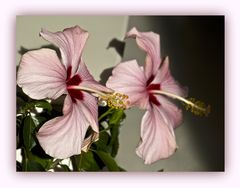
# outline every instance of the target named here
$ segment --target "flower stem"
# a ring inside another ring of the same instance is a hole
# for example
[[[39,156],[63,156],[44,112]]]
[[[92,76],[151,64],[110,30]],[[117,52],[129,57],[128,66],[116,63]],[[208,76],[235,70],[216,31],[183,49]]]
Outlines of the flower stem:
[[[109,127],[103,130],[99,131],[99,133],[105,132],[111,129],[111,127]]]
[[[83,151],[81,154],[72,156],[73,157],[70,157],[72,163],[73,169],[73,171],[82,171],[82,165],[81,167],[82,163],[82,159]]]
[[[60,163],[58,162],[60,162],[64,159],[56,159],[51,165],[48,170],[53,169]]]
[[[81,171],[82,157],[83,154],[81,153],[79,157],[79,161],[77,165],[77,170],[80,171]]]
[[[114,108],[109,108],[106,112],[101,115],[98,119],[99,122],[106,116],[109,114],[110,114],[110,113],[113,109]]]

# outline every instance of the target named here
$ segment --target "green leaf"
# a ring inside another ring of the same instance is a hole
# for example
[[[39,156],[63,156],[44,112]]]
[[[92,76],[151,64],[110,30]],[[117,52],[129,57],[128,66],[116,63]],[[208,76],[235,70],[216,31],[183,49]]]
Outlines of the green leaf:
[[[95,152],[102,161],[106,166],[107,167],[109,171],[120,171],[120,170],[117,164],[110,154],[102,151],[95,151]]]
[[[99,108],[99,116],[98,121],[101,122],[101,121],[106,119],[106,118],[110,113],[111,115],[114,110],[113,108],[107,108],[109,109],[103,112],[102,111],[101,109],[103,108]]]
[[[125,118],[125,114],[123,110],[115,110],[111,115],[110,117],[109,115],[109,124],[112,125],[119,125],[124,118]]]
[[[110,131],[111,133],[111,139],[109,145],[110,147],[111,145],[111,156],[114,157],[116,156],[119,148],[119,138],[118,140],[119,132],[119,126],[115,126],[117,127],[112,127]]]
[[[22,163],[22,171],[45,171],[44,167],[39,163],[34,160],[30,159],[29,158],[29,157],[31,153],[31,152],[26,151],[23,147],[22,152],[22,158],[23,156]]]
[[[119,166],[118,166],[121,172],[125,172],[127,171],[123,168]]]
[[[82,157],[81,165],[81,169],[85,171],[99,171],[100,169],[99,165],[97,163],[94,157],[94,154],[90,151],[86,152],[87,153],[83,152],[81,153]]]
[[[21,111],[23,106],[25,105],[25,101],[21,98],[17,96],[16,100],[17,106],[17,113],[21,113],[23,111]]]
[[[33,119],[35,123],[37,126],[41,125],[47,121],[47,118],[39,115],[35,115],[37,116],[33,117]]]
[[[34,161],[38,163],[45,169],[49,169],[49,168],[51,165],[53,161],[53,159],[45,158],[40,158],[39,156],[35,155],[30,152],[28,154],[28,159],[32,161]]]
[[[39,144],[35,144],[37,145],[35,146],[31,149],[31,153],[35,156],[37,156],[42,159],[49,159],[53,160],[53,158],[45,153],[45,152]]]
[[[30,102],[26,102],[22,103],[19,101],[17,101],[19,105],[17,105],[18,110],[18,114],[19,113],[26,115],[30,112],[39,113],[36,111],[36,107],[41,108],[42,108],[49,113],[52,111],[52,105],[48,102],[45,100],[34,100]]]
[[[119,130],[120,124],[126,116],[123,110],[115,110],[109,118],[109,124],[111,128],[110,130],[111,136],[110,142],[109,145],[111,148],[111,153],[112,157],[115,157],[117,154],[119,147],[119,139],[118,141]]]
[[[30,151],[35,145],[36,144],[34,140],[33,135],[32,135],[34,130],[36,127],[34,122],[31,116],[32,115],[28,115],[24,120],[23,135],[23,143],[27,151]]]
[[[43,108],[44,109],[48,111],[52,111],[52,105],[48,102],[44,100],[40,100],[42,101],[36,101],[35,103],[35,107]]]
[[[17,116],[16,119],[17,120],[16,123],[16,143],[17,149],[21,148],[23,144],[23,127],[24,121],[23,121],[24,119],[22,115],[21,116]]]
[[[70,159],[72,163],[73,167],[73,171],[81,171],[81,155],[73,155],[75,156],[71,156]]]
[[[75,171],[99,171],[101,169],[96,160],[95,161],[95,157],[92,151],[84,152],[82,151],[80,155],[77,155],[73,156],[70,158],[72,162],[74,172]]]
[[[107,124],[108,122],[108,127],[103,130],[104,131],[110,129],[111,137],[110,135],[107,143],[103,143],[101,136],[102,136],[104,132],[102,132],[101,131],[99,140],[97,143],[98,146],[102,146],[101,147],[97,147],[97,150],[101,150],[106,152],[110,152],[112,157],[115,157],[117,154],[119,147],[119,142],[118,138],[119,132],[119,128],[120,124],[126,116],[125,115],[124,111],[122,110],[111,109],[110,113],[108,113],[108,119]],[[110,110],[106,111],[109,112],[109,111]]]
[[[35,161],[31,160],[27,160],[27,166],[26,164],[27,168],[26,171],[45,171],[44,167],[39,163]]]
[[[32,111],[35,107],[33,102],[26,102],[25,105],[23,105],[20,109],[20,113],[25,115],[25,116],[30,112],[28,111]]]
[[[110,150],[108,146],[110,139],[110,135],[106,132],[101,132],[99,136],[99,140],[92,145],[95,145],[96,146],[96,150],[100,150],[102,151],[109,152]]]

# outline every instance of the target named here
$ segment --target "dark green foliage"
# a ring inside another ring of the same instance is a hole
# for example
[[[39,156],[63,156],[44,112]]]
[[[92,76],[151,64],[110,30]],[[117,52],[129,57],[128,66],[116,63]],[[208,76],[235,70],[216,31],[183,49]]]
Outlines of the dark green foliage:
[[[95,152],[106,166],[107,167],[109,171],[120,171],[120,169],[115,161],[109,153],[101,151],[95,151]]]
[[[118,136],[121,123],[125,117],[124,111],[122,110],[111,109],[107,107],[99,107],[99,139],[91,145],[90,149],[86,152],[82,151],[80,155],[71,156],[72,169],[67,165],[61,163],[62,159],[55,159],[45,153],[37,141],[36,134],[42,125],[49,120],[62,115],[62,105],[64,97],[59,100],[61,101],[53,101],[50,103],[45,100],[35,100],[31,99],[22,92],[20,88],[17,88],[17,106],[16,129],[16,148],[21,150],[22,161],[16,161],[16,171],[47,171],[52,170],[56,172],[87,171],[126,171],[118,166],[114,158],[117,154],[119,146]],[[36,111],[36,107],[41,108],[41,112]],[[91,134],[91,129],[89,129],[89,134]]]
[[[26,116],[24,120],[23,131],[23,144],[26,150],[29,151],[34,147],[36,143],[35,142],[33,138],[34,130],[36,127],[36,126],[30,114]]]

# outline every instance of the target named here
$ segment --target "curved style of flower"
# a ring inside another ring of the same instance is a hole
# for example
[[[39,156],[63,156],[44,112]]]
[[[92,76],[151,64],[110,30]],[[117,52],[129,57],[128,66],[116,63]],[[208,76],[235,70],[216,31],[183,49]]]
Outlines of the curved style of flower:
[[[145,164],[150,164],[157,161],[157,160],[166,158],[172,155],[177,148],[177,146],[173,129],[180,125],[182,121],[182,113],[180,109],[171,102],[168,98],[177,99],[187,104],[188,108],[191,108],[193,112],[208,113],[204,106],[199,106],[184,98],[187,94],[186,89],[182,88],[173,78],[169,70],[169,58],[167,57],[163,60],[161,60],[160,53],[160,38],[158,34],[151,32],[139,32],[135,27],[127,33],[127,37],[134,37],[139,47],[145,51],[147,55],[144,67],[140,67],[136,61],[137,60],[128,61],[118,64],[113,70],[112,75],[106,83],[107,87],[114,89],[115,91],[124,93],[128,95],[130,103],[128,107],[137,106],[142,109],[146,109],[147,110],[144,115],[141,122],[141,139],[139,145],[136,150],[138,156],[144,159]]]
[[[40,129],[37,134],[37,138],[40,144],[47,154],[55,158],[64,159],[76,154],[80,154],[82,149],[86,150],[88,143],[93,139],[97,140],[96,135],[84,141],[85,135],[89,125],[96,134],[99,132],[98,125],[98,102],[96,97],[106,100],[109,104],[113,100],[116,108],[120,107],[124,107],[124,104],[118,104],[116,101],[116,94],[111,90],[99,84],[91,75],[81,57],[84,46],[88,37],[88,32],[82,29],[78,26],[65,29],[61,32],[53,33],[43,29],[40,34],[44,39],[50,42],[59,48],[61,53],[61,61],[54,50],[44,48],[27,52],[22,56],[18,71],[17,82],[20,87],[22,87],[23,91],[33,99],[46,99],[44,98],[56,99],[65,93],[66,95],[63,108],[63,116],[54,118],[45,123]]]

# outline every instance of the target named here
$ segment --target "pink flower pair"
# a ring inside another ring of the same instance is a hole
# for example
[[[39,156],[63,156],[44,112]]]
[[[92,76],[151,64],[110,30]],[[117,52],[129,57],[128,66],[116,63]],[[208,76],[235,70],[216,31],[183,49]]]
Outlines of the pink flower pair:
[[[84,141],[87,129],[90,125],[92,129],[96,134],[99,132],[98,125],[98,102],[97,98],[106,101],[114,107],[118,107],[122,108],[136,106],[146,110],[141,123],[141,140],[136,152],[139,157],[143,158],[146,164],[150,164],[160,159],[167,158],[175,152],[177,146],[173,129],[177,127],[182,121],[182,113],[167,97],[178,99],[184,102],[192,108],[196,108],[199,112],[204,109],[185,99],[186,92],[172,77],[169,70],[169,58],[161,59],[160,54],[160,42],[159,35],[152,32],[139,32],[134,28],[127,33],[127,37],[134,37],[139,47],[143,49],[147,55],[144,67],[140,67],[135,60],[124,62],[117,65],[114,69],[111,76],[107,82],[107,87],[100,85],[91,75],[81,57],[82,51],[89,34],[80,27],[76,26],[71,28],[66,29],[62,32],[53,33],[45,30],[40,31],[40,35],[45,39],[59,48],[61,52],[61,60],[59,60],[55,51],[50,49],[42,49],[30,51],[23,55],[19,67],[17,82],[26,94],[35,99],[46,99],[44,98],[56,99],[66,93],[63,109],[63,116],[54,118],[45,123],[40,129],[37,135],[40,144],[46,153],[56,158],[64,159],[76,154],[80,154],[81,150],[85,149],[89,141],[89,137]],[[126,101],[125,93],[129,97],[129,101]],[[116,93],[115,92],[123,93],[123,95]]]

